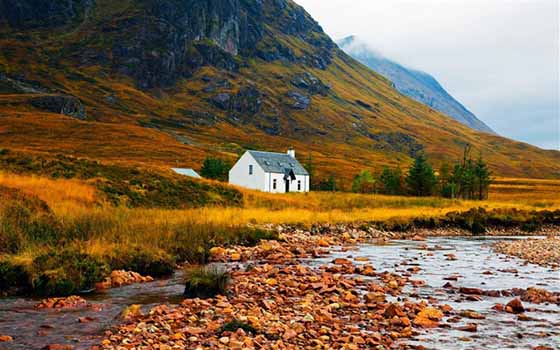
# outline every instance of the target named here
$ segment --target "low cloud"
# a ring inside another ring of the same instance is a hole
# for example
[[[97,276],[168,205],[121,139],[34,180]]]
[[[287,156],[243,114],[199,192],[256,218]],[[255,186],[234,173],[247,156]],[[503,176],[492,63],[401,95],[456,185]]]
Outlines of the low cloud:
[[[559,1],[553,0],[426,0],[422,1],[406,0],[328,0],[295,0],[312,15],[335,40],[350,35],[356,35],[380,53],[404,65],[425,71],[435,76],[446,89],[492,128],[504,136],[523,141],[548,149],[560,149],[559,30]]]

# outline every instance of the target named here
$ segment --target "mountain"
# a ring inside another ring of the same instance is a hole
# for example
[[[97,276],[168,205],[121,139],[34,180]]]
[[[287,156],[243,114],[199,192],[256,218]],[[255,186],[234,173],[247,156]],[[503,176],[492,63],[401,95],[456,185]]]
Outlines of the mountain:
[[[153,167],[182,167],[199,169],[205,156],[212,155],[234,160],[246,149],[281,151],[293,146],[305,165],[312,158],[316,182],[334,174],[342,187],[349,187],[354,175],[365,168],[379,169],[386,165],[407,167],[415,155],[424,151],[435,165],[460,158],[465,144],[470,144],[488,160],[495,174],[522,177],[560,177],[560,152],[542,150],[530,145],[475,131],[430,108],[399,93],[388,80],[364,66],[339,49],[305,10],[290,0],[11,0],[0,0],[0,148],[51,155],[63,154],[115,163],[127,163]]]
[[[415,100],[431,107],[476,130],[496,134],[493,130],[466,108],[446,91],[434,77],[424,72],[404,67],[398,63],[384,57],[380,54],[371,49],[363,42],[354,36],[349,36],[339,41],[338,45],[347,53],[376,72],[382,75],[393,82],[396,89],[403,94]]]

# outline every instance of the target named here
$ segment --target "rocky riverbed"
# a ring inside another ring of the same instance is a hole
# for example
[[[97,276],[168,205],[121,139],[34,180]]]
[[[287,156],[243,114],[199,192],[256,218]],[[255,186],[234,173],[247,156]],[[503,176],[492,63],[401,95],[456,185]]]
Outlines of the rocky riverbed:
[[[183,349],[300,349],[304,348],[331,349],[481,349],[554,349],[560,347],[560,308],[560,277],[552,270],[525,266],[518,261],[492,254],[490,245],[494,240],[488,241],[459,238],[431,238],[426,241],[419,235],[413,240],[387,242],[379,239],[374,245],[364,243],[365,238],[355,232],[345,232],[340,235],[311,235],[298,231],[283,234],[281,242],[264,242],[253,248],[237,247],[227,249],[216,247],[212,252],[216,261],[228,263],[234,271],[231,295],[207,300],[188,299],[177,306],[161,305],[145,315],[137,315],[108,335],[102,343],[103,349],[135,348]]]
[[[228,267],[233,278],[228,295],[205,300],[180,298],[183,287],[180,275],[169,281],[157,281],[110,289],[94,296],[69,300],[77,305],[76,309],[36,309],[37,302],[24,299],[0,300],[0,342],[0,349],[40,349],[47,345],[61,344],[68,349],[331,349],[560,349],[560,278],[557,268],[529,264],[520,259],[494,253],[493,245],[502,240],[519,245],[522,240],[515,237],[462,237],[460,231],[447,233],[449,237],[425,237],[425,231],[401,234],[332,226],[310,232],[284,227],[280,229],[280,241],[264,241],[254,247],[217,247],[211,250],[214,263]],[[444,230],[433,233],[443,236]]]

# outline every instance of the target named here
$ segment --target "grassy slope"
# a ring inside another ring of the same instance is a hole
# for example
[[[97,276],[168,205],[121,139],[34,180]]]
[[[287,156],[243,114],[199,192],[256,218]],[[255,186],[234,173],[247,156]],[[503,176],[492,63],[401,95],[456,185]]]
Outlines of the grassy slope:
[[[380,149],[364,133],[376,134],[398,132],[413,136],[426,150],[435,163],[460,158],[464,143],[470,143],[489,160],[494,173],[505,176],[556,178],[560,176],[560,152],[541,150],[535,147],[496,136],[475,132],[443,115],[397,93],[386,80],[336,49],[334,61],[327,70],[311,69],[301,65],[253,60],[237,74],[224,73],[212,68],[203,68],[191,78],[179,82],[176,87],[166,90],[140,91],[129,78],[113,74],[107,66],[78,64],[71,56],[71,47],[83,45],[82,38],[94,35],[98,24],[134,15],[136,10],[127,1],[116,7],[100,7],[89,21],[70,31],[52,31],[47,35],[40,32],[18,34],[10,33],[0,36],[0,71],[23,76],[45,87],[79,97],[87,107],[88,121],[84,122],[50,113],[38,112],[6,93],[0,100],[0,147],[35,152],[62,153],[104,160],[169,167],[178,165],[198,169],[204,156],[211,153],[234,159],[247,147],[281,151],[290,146],[296,147],[302,159],[312,152],[319,179],[334,173],[344,187],[348,187],[353,176],[365,167],[378,169],[385,165],[410,165],[409,155]],[[280,136],[269,136],[255,127],[261,120],[249,120],[239,123],[227,122],[225,113],[214,108],[206,101],[212,94],[203,92],[202,76],[229,77],[234,92],[250,80],[266,95],[265,103],[280,108],[282,131]],[[325,97],[317,95],[313,97],[310,109],[304,112],[291,110],[281,101],[286,92],[294,89],[290,82],[294,74],[309,71],[332,86],[332,93]],[[183,109],[214,113],[222,119],[212,126],[197,125],[183,115]],[[297,38],[279,34],[284,43],[298,53],[308,48],[308,44]],[[100,46],[109,45],[114,38],[102,36],[94,43]],[[357,99],[377,107],[372,110],[364,109],[356,103]],[[140,127],[154,121],[159,121],[159,129]],[[164,123],[170,120],[179,120],[185,123],[182,127]],[[107,102],[110,95],[117,103]]]

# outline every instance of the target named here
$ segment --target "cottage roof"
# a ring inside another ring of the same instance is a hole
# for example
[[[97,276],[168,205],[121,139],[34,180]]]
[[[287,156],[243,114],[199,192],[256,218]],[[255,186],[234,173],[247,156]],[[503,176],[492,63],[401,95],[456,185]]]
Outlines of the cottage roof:
[[[173,171],[178,174],[194,178],[201,178],[201,177],[195,170],[188,168],[172,168]]]
[[[298,160],[294,158],[287,154],[282,153],[278,153],[257,151],[248,151],[252,156],[263,169],[264,171],[270,173],[289,174],[291,170],[296,175],[309,175],[306,169],[300,164]]]

